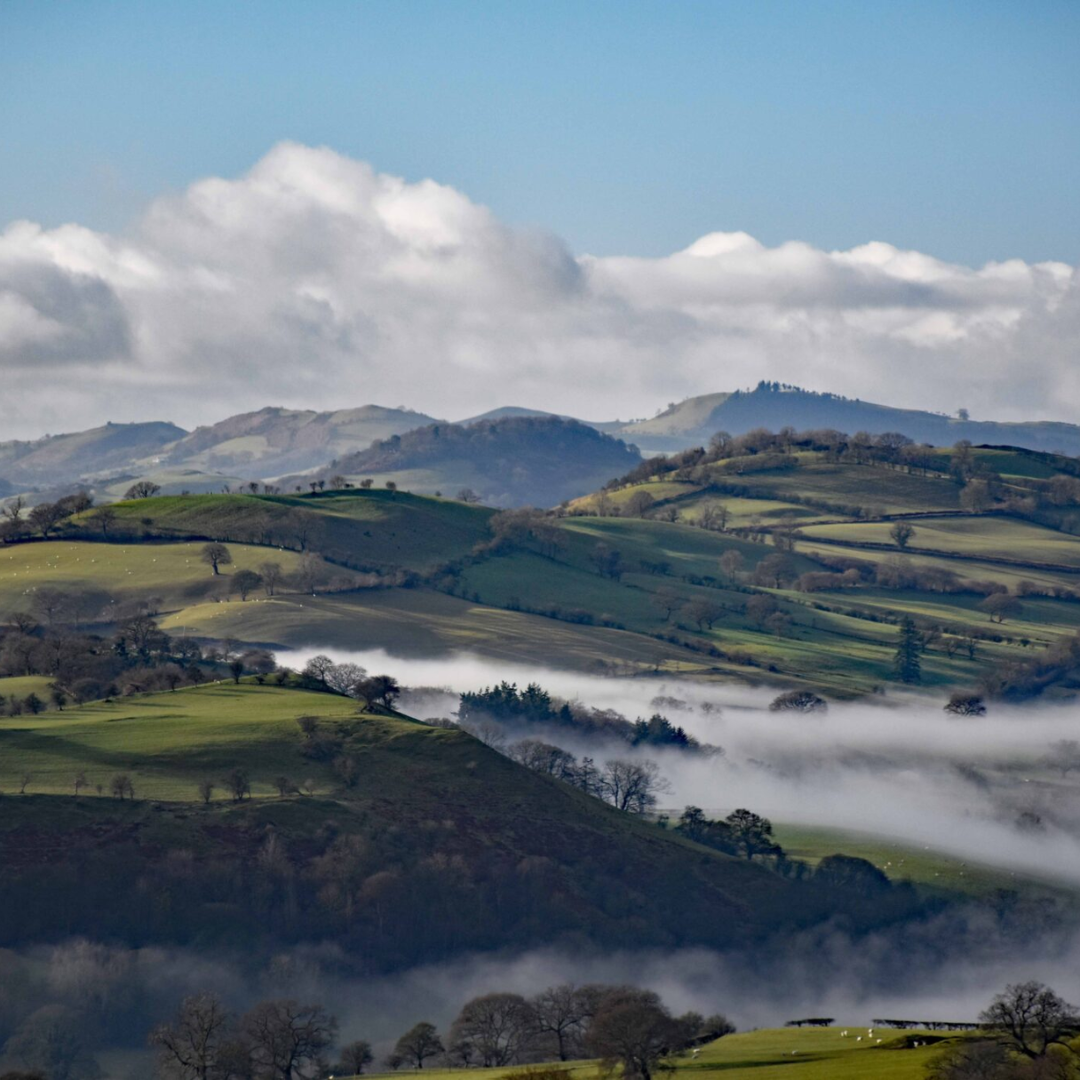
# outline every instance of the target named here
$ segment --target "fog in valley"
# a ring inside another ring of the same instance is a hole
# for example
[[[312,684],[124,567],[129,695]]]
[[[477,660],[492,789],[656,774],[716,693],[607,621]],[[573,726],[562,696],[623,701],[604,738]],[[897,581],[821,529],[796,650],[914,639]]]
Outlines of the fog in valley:
[[[723,748],[723,754],[701,755],[654,747],[630,748],[615,741],[588,741],[552,725],[513,728],[508,738],[536,737],[598,760],[639,755],[656,761],[672,789],[659,799],[662,808],[679,813],[685,805],[697,805],[715,817],[745,806],[777,823],[808,824],[873,833],[1028,876],[1080,886],[1080,764],[1068,773],[1048,766],[1060,756],[1059,743],[1077,739],[1080,710],[1076,705],[1008,707],[996,705],[982,718],[948,716],[936,701],[901,695],[876,703],[830,704],[827,714],[773,713],[767,709],[778,690],[667,679],[608,678],[493,661],[464,654],[445,659],[404,659],[383,653],[312,649],[281,654],[281,662],[298,668],[317,652],[395,677],[407,688],[398,707],[417,718],[453,718],[461,691],[477,690],[505,679],[522,686],[535,681],[556,696],[594,708],[615,710],[632,720],[660,712],[703,742]],[[889,867],[890,876],[903,877],[903,870]]]
[[[556,983],[626,982],[657,989],[674,1011],[724,1012],[743,1030],[815,1014],[856,1026],[878,1017],[972,1021],[1005,983],[1039,978],[1073,1001],[1080,1000],[1080,918],[1064,891],[1056,903],[1002,912],[1001,906],[961,903],[856,939],[833,923],[722,953],[702,948],[611,953],[560,945],[518,954],[467,956],[394,974],[370,973],[363,959],[332,946],[292,949],[268,960],[192,949],[125,949],[78,941],[0,953],[0,1028],[39,1008],[65,1007],[94,1022],[94,1050],[110,1080],[130,1080],[150,1074],[144,1033],[189,994],[212,989],[239,1012],[261,999],[287,997],[324,1004],[340,1020],[340,1040],[369,1039],[381,1060],[404,1030],[421,1019],[445,1029],[469,997],[503,989],[530,996]],[[664,679],[614,679],[487,660],[467,655],[424,660],[314,648],[278,654],[279,662],[298,669],[316,652],[396,677],[405,688],[398,708],[421,719],[454,718],[460,693],[501,682],[538,683],[555,696],[636,719],[660,712],[720,753],[698,753],[592,738],[551,724],[511,729],[507,739],[539,738],[600,761],[637,755],[655,760],[671,787],[659,804],[675,815],[692,803],[719,817],[743,805],[781,824],[807,824],[873,833],[1056,885],[1080,886],[1080,767],[1071,771],[1049,767],[1057,744],[1076,737],[1077,707],[995,707],[983,718],[951,718],[937,702],[908,697],[830,706],[824,715],[769,712],[776,689]],[[903,866],[889,866],[890,877],[903,878]]]

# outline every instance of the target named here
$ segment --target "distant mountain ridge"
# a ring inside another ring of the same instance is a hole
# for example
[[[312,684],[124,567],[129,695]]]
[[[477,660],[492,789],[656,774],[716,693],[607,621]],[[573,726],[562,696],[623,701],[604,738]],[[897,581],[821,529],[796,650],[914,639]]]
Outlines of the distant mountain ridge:
[[[1007,445],[1074,456],[1080,455],[1080,426],[1062,422],[1013,422],[965,420],[926,411],[896,408],[832,394],[814,392],[764,381],[752,390],[691,398],[670,407],[652,419],[623,425],[611,432],[619,437],[632,440],[646,452],[672,452],[707,441],[717,431],[723,430],[735,436],[762,426],[774,430],[787,426],[800,430],[831,428],[850,434],[863,430],[873,434],[896,431],[920,442],[946,447],[965,439],[973,443]]]
[[[140,423],[109,423],[87,431],[45,437],[30,441],[11,441],[0,443],[0,477],[12,487],[23,488],[73,481],[82,477],[129,467],[133,463],[159,452],[161,448],[188,434],[173,423],[153,421]]]
[[[304,471],[322,466],[330,459],[365,448],[374,442],[435,422],[433,417],[406,409],[367,405],[361,407],[322,412],[272,407],[230,417],[213,425],[198,428],[163,450],[160,463],[171,466],[180,465],[212,472],[252,473],[253,478],[266,478],[289,472]]]
[[[166,491],[217,490],[246,480],[264,480],[313,473],[396,436],[446,422],[410,409],[368,405],[329,411],[269,407],[229,417],[191,432],[167,422],[108,424],[87,431],[0,443],[0,498],[17,492],[86,483],[98,490],[110,476],[120,485],[140,477],[154,478]],[[739,435],[758,427],[807,429],[830,428],[852,434],[897,431],[919,442],[948,447],[960,440],[1080,456],[1080,425],[1061,422],[1011,422],[962,419],[928,411],[900,408],[763,381],[755,389],[699,395],[669,406],[650,419],[627,421],[589,421],[520,406],[507,405],[453,424],[458,427],[530,419],[571,421],[636,447],[645,454],[667,453],[705,444],[717,430]],[[443,484],[452,469],[439,476],[418,478],[419,490]],[[474,487],[479,478],[470,472],[466,485]],[[503,463],[510,471],[515,467],[508,457]]]

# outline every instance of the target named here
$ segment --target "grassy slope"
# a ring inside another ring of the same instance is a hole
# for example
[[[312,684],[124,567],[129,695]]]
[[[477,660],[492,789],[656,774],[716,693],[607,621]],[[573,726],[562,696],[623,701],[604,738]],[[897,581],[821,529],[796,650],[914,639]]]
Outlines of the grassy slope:
[[[712,533],[687,524],[619,517],[562,519],[564,543],[554,559],[528,550],[475,561],[469,553],[488,536],[490,511],[452,501],[377,490],[299,495],[170,497],[117,504],[129,528],[163,536],[252,536],[269,523],[287,545],[289,524],[298,514],[317,522],[315,546],[338,563],[354,567],[403,567],[423,574],[448,561],[465,560],[451,597],[427,588],[223,604],[188,548],[110,545],[109,567],[90,562],[89,588],[107,580],[111,590],[163,596],[167,628],[269,643],[388,648],[428,655],[466,648],[518,660],[544,660],[590,670],[683,670],[707,677],[737,676],[756,681],[809,680],[827,692],[844,696],[868,692],[890,681],[897,638],[894,620],[900,610],[964,634],[971,631],[999,638],[981,642],[975,661],[937,649],[923,656],[926,686],[972,685],[987,666],[1032,655],[1025,642],[1044,645],[1080,627],[1080,606],[1063,600],[1025,599],[1021,618],[992,626],[973,592],[948,595],[862,586],[814,594],[771,590],[793,625],[780,637],[745,618],[752,568],[775,549],[729,533]],[[793,508],[805,533],[794,559],[797,572],[820,569],[816,558],[843,556],[874,564],[897,556],[886,541],[889,523],[844,521],[844,515],[780,501],[786,492],[836,506],[956,512],[958,485],[948,478],[915,476],[878,466],[830,465],[815,455],[801,454],[799,469],[734,475],[712,468],[716,481],[770,497],[742,498],[677,480],[639,485],[692,521],[706,499],[722,498],[730,507],[735,530],[757,518],[768,525]],[[1043,586],[1076,586],[1080,576],[1055,567],[1080,567],[1080,539],[1046,528],[994,515],[915,518],[916,534],[907,557],[913,566],[946,568],[965,579],[998,582],[1015,591],[1024,579]],[[71,546],[39,544],[0,550],[0,613],[25,604],[24,591],[74,569]],[[656,594],[674,591],[681,600],[706,599],[726,610],[711,629],[661,610]],[[590,556],[599,542],[619,550],[627,572],[618,581],[600,576]],[[747,567],[737,589],[720,573],[719,558],[734,548]],[[1042,459],[982,450],[1016,469],[1048,467]],[[266,548],[235,545],[238,566],[259,561]],[[668,563],[666,574],[647,573],[641,563]],[[295,553],[273,551],[280,562],[295,559]],[[612,494],[614,503],[625,502],[632,490]],[[1001,565],[994,558],[1014,559],[1025,565]]]
[[[916,1048],[908,1044],[931,1039],[941,1040],[941,1036],[914,1031],[885,1030],[868,1037],[866,1028],[848,1028],[849,1035],[841,1038],[841,1027],[817,1029],[766,1029],[726,1037],[704,1047],[696,1059],[686,1054],[673,1062],[672,1080],[922,1080],[928,1062],[941,1051],[943,1042]],[[486,1069],[424,1070],[421,1075],[430,1080],[500,1080],[527,1072],[530,1066]],[[602,1074],[593,1062],[557,1063],[553,1068],[566,1069],[569,1080],[598,1080]]]
[[[762,869],[694,845],[646,821],[621,813],[575,789],[527,771],[458,730],[429,727],[403,717],[358,715],[354,701],[331,695],[243,684],[236,686],[215,685],[80,707],[46,719],[21,717],[0,720],[0,786],[9,791],[25,772],[33,773],[25,796],[4,795],[0,831],[0,858],[24,864],[71,849],[85,851],[89,833],[100,848],[135,839],[150,862],[170,849],[214,851],[229,830],[258,837],[269,823],[302,844],[331,819],[335,829],[397,844],[403,853],[440,836],[438,850],[471,859],[496,850],[511,859],[552,859],[586,892],[607,873],[626,878],[630,891],[603,897],[603,917],[633,936],[638,919],[623,922],[635,895],[653,914],[639,913],[651,936],[675,933],[656,917],[665,904],[692,905],[679,918],[721,920],[710,933],[723,937],[790,920],[792,885]],[[338,734],[357,763],[358,781],[353,790],[338,787],[328,766],[305,756],[297,716],[322,715],[324,731]],[[209,807],[198,806],[197,784],[202,779],[218,780],[233,766],[248,770],[256,798],[237,805],[219,795]],[[269,797],[277,775],[315,780],[317,797]],[[110,779],[120,771],[132,777],[138,801],[118,801],[108,795]],[[71,795],[72,778],[83,769],[90,785],[78,799]],[[673,882],[680,882],[682,901],[668,895]]]
[[[82,541],[53,541],[0,548],[0,616],[33,609],[33,591],[43,586],[70,592],[102,592],[118,601],[147,596],[158,597],[166,607],[178,607],[227,594],[231,575],[242,569],[256,569],[261,562],[277,561],[286,573],[296,570],[300,560],[298,553],[252,545],[228,544],[233,561],[215,578],[199,556],[202,542],[157,544],[129,543],[101,543]]]
[[[195,534],[216,538],[236,535],[242,528],[256,529],[267,523],[293,545],[288,524],[290,514],[314,513],[320,534],[310,542],[323,554],[349,565],[396,566],[419,570],[467,554],[474,544],[487,536],[487,523],[492,511],[446,499],[425,498],[402,492],[358,491],[274,496],[234,495],[175,496],[115,504],[115,510],[129,526],[137,526],[143,517],[152,517],[152,532],[163,536]]]
[[[197,784],[206,776],[221,777],[241,758],[249,765],[253,778],[253,796],[270,796],[274,777],[296,772],[296,717],[302,714],[338,719],[356,715],[355,703],[341,696],[248,685],[212,684],[201,687],[90,704],[44,715],[0,719],[0,791],[10,790],[26,771],[34,776],[27,790],[38,794],[68,794],[76,771],[84,770],[91,789],[99,782],[107,789],[112,776],[121,771],[131,774],[139,798],[179,801],[195,801]],[[312,762],[308,770],[325,787],[334,784],[329,769]],[[371,719],[371,723],[384,726],[392,721]]]

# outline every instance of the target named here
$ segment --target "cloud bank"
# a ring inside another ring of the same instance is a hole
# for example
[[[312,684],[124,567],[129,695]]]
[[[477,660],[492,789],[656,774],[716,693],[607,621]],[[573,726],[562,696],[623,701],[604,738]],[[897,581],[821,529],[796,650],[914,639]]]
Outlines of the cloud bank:
[[[896,404],[950,410],[962,405],[982,417],[1073,419],[1067,406],[1080,397],[1080,274],[1070,265],[1009,260],[972,269],[878,242],[834,253],[793,241],[770,249],[744,233],[712,233],[666,258],[575,256],[557,236],[510,226],[460,192],[429,180],[411,184],[328,149],[282,142],[239,179],[208,178],[152,203],[128,233],[110,235],[72,224],[50,230],[19,220],[0,231],[0,365],[6,385],[0,408],[2,434],[28,436],[115,419],[172,419],[187,426],[273,403],[325,409],[367,403],[404,404],[452,419],[511,402],[603,419],[647,415],[667,401],[773,378]]]

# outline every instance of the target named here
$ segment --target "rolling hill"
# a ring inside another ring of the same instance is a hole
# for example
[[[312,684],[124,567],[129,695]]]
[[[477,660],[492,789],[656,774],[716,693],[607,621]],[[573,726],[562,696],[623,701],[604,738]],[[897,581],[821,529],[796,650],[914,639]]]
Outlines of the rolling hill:
[[[854,927],[904,917],[918,908],[914,894],[902,889],[874,904],[844,889],[784,877],[745,860],[727,857],[516,764],[463,732],[425,725],[396,714],[364,712],[342,695],[246,683],[216,684],[81,706],[59,716],[0,718],[0,790],[5,791],[0,828],[0,946],[49,941],[75,934],[143,942],[227,944],[230,949],[271,947],[274,942],[337,941],[372,971],[474,950],[581,941],[609,947],[741,944],[844,912]],[[133,798],[111,795],[117,774],[131,781]],[[230,785],[239,769],[251,791],[238,799]]]
[[[717,430],[739,435],[758,428],[832,429],[849,433],[864,431],[874,435],[897,431],[917,442],[948,447],[961,440],[985,444],[997,444],[1072,455],[1080,455],[1080,425],[1057,422],[1009,422],[966,420],[922,410],[900,409],[826,393],[819,393],[763,381],[753,390],[703,395],[670,406],[654,418],[603,429],[634,443],[647,453],[667,453],[706,443]]]
[[[48,436],[32,441],[0,442],[0,474],[9,489],[14,491],[53,485],[70,484],[82,477],[129,468],[132,464],[156,453],[185,434],[184,430],[170,423],[149,422],[125,424],[107,424],[101,427],[76,433]]]
[[[434,424],[378,442],[367,450],[341,458],[320,474],[326,478],[338,473],[354,480],[369,477],[382,484],[388,481],[421,494],[454,493],[468,487],[488,506],[503,507],[528,505],[552,506],[598,486],[641,461],[637,450],[580,422],[552,416],[518,416],[514,415],[462,425]]]
[[[236,473],[254,479],[273,477],[289,472],[305,471],[324,465],[330,459],[364,449],[373,443],[433,422],[431,417],[410,410],[368,406],[324,412],[273,407],[231,417],[216,424],[199,428],[163,449],[159,462],[166,467],[182,467],[217,473]]]

